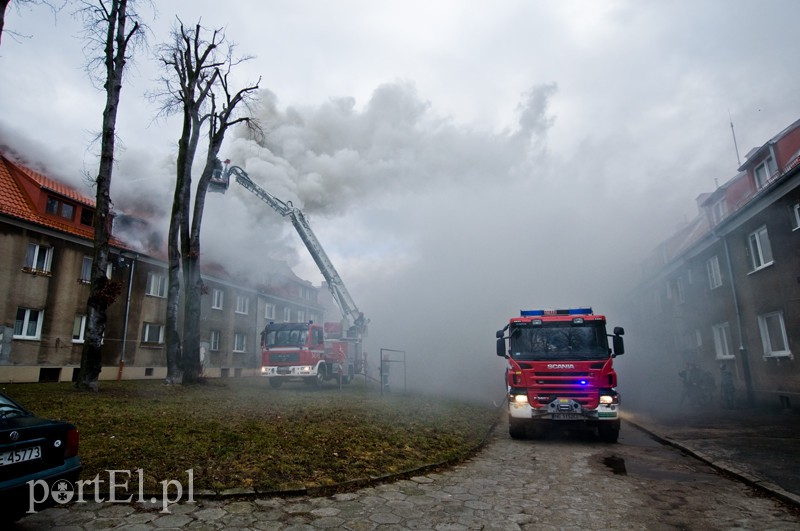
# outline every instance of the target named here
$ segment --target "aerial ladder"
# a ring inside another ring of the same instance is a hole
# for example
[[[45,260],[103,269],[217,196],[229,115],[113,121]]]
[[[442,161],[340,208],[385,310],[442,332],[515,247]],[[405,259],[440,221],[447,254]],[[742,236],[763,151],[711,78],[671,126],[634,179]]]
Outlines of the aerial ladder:
[[[368,321],[358,309],[336,269],[313,232],[303,212],[289,201],[284,202],[268,192],[252,181],[244,170],[237,166],[230,165],[230,160],[226,160],[223,167],[220,161],[209,185],[209,191],[224,193],[228,188],[232,174],[236,182],[257,196],[283,217],[288,217],[314,260],[325,280],[332,296],[339,308],[343,317],[348,323],[348,336],[352,338],[361,338],[367,334],[367,327]]]

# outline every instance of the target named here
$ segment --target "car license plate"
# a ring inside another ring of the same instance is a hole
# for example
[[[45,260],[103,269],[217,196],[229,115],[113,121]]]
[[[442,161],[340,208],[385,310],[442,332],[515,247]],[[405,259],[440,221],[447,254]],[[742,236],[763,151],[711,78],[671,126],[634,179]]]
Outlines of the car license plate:
[[[41,458],[41,446],[34,446],[8,451],[0,454],[0,466],[4,466]]]
[[[582,415],[575,413],[552,413],[552,420],[581,420],[584,418]]]

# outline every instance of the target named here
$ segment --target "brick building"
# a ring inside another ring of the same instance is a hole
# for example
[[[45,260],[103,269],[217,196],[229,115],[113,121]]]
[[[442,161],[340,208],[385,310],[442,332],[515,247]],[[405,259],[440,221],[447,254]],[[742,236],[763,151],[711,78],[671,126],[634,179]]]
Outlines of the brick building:
[[[94,202],[73,189],[0,155],[0,291],[6,295],[0,300],[0,382],[70,381],[77,373],[82,349],[92,256]],[[253,374],[260,361],[260,333],[268,321],[322,320],[327,308],[317,301],[320,288],[295,276],[287,266],[277,264],[256,283],[228,275],[223,264],[204,265],[203,278],[210,290],[201,307],[201,355],[205,375],[211,377]],[[120,285],[121,296],[109,309],[100,379],[131,378],[164,378],[166,374],[164,332],[166,310],[167,274],[163,251],[141,250],[114,236],[108,276]],[[138,220],[119,214],[114,224],[132,224]]]
[[[722,364],[733,370],[739,404],[773,403],[785,407],[800,406],[800,280],[800,123],[799,119],[761,146],[749,152],[736,175],[713,191],[697,197],[698,216],[657,247],[642,265],[643,278],[632,298],[639,317],[635,324],[640,336],[648,340],[643,353],[663,382],[674,378],[672,393],[678,388],[677,373],[686,363],[693,363],[714,375],[718,384]]]

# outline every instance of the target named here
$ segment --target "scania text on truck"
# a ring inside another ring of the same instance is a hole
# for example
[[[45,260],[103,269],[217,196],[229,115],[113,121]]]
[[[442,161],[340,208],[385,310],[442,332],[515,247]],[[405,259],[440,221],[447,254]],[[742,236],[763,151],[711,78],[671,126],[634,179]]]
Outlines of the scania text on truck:
[[[312,230],[303,212],[289,201],[284,202],[268,192],[252,181],[244,170],[225,161],[225,166],[218,160],[218,168],[210,182],[208,191],[224,193],[228,189],[231,176],[242,186],[258,197],[283,217],[288,217],[317,265],[342,315],[342,321],[319,324],[312,322],[300,322],[268,323],[262,334],[262,358],[261,375],[270,378],[271,387],[279,387],[285,380],[298,379],[317,386],[326,380],[335,379],[340,383],[349,383],[354,375],[366,372],[366,355],[362,349],[362,339],[367,333],[368,320],[358,309],[343,281]]]
[[[602,441],[617,442],[620,428],[620,397],[617,391],[617,374],[613,367],[613,358],[624,353],[623,328],[615,326],[613,336],[606,333],[606,318],[602,315],[595,315],[590,307],[553,310],[522,310],[520,317],[511,318],[505,327],[497,332],[497,355],[506,358],[508,362],[505,377],[508,395],[509,432],[512,438],[523,438],[527,435],[539,436],[550,426],[578,425],[597,430]],[[608,336],[612,338],[612,348],[609,348]]]

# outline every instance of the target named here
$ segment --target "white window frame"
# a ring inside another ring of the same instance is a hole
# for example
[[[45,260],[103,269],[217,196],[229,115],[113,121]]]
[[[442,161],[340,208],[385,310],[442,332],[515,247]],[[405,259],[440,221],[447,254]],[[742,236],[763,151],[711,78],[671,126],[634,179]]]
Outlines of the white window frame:
[[[84,256],[82,260],[79,282],[87,284],[91,282],[91,273],[93,261],[93,258],[88,256]]]
[[[219,351],[221,334],[219,330],[210,330],[209,346],[209,350],[214,352]]]
[[[681,304],[685,303],[685,291],[682,277],[677,277],[675,283],[677,302]]]
[[[767,228],[766,225],[763,225],[748,235],[748,248],[750,255],[751,272],[757,271],[773,264],[773,256]]]
[[[792,227],[792,231],[800,230],[800,202],[796,202],[790,207]]]
[[[247,334],[243,333],[234,333],[234,341],[233,352],[247,352]]]
[[[275,305],[271,303],[266,303],[265,308],[265,319],[274,320],[275,318]]]
[[[727,202],[725,196],[711,205],[712,223],[713,225],[717,225],[724,219],[727,214]]]
[[[753,173],[756,189],[759,190],[763,188],[771,181],[773,174],[777,169],[774,162],[774,160],[771,156],[766,158],[763,162],[753,168]],[[759,175],[760,171],[764,171],[761,173],[762,179]]]
[[[708,276],[709,290],[713,290],[722,286],[722,279],[718,256],[715,255],[706,261],[706,267]]]
[[[52,258],[53,248],[35,243],[28,243],[25,264],[25,268],[31,272],[50,273],[52,265]]]
[[[237,295],[235,313],[245,315],[249,314],[249,297],[245,295]]]
[[[715,352],[716,360],[730,360],[735,359],[735,355],[733,354],[731,330],[729,322],[724,322],[712,325],[712,333],[714,341]]]
[[[283,317],[283,321],[286,322],[291,322],[291,309],[287,307],[285,309],[284,307]]]
[[[224,292],[220,289],[214,288],[212,292],[212,299],[211,308],[220,310],[223,309],[224,297]]]
[[[155,297],[164,298],[166,297],[167,287],[167,280],[165,274],[153,272],[148,272],[147,276],[146,295]]]
[[[28,308],[18,307],[17,312],[17,317],[18,317],[20,312],[24,312],[22,320],[22,326],[18,334],[17,325],[20,321],[19,318],[15,319],[14,333],[12,337],[14,339],[33,340],[39,340],[41,337],[41,333],[44,316],[44,310]],[[28,331],[31,324],[31,320],[33,312],[36,312],[36,324],[34,334],[29,334]]]
[[[764,355],[764,358],[781,357],[793,357],[789,348],[789,344],[782,310],[764,314],[758,315],[758,321]],[[773,337],[770,333],[769,321],[775,318],[778,329],[773,331],[779,333],[779,337]],[[774,347],[778,347],[781,345],[773,345],[776,339],[783,342],[783,349],[778,350]]]
[[[84,343],[85,339],[86,315],[82,314],[76,314],[73,325],[72,343]]]
[[[160,323],[143,322],[142,329],[141,343],[145,344],[163,344],[164,340],[164,325]],[[151,336],[153,331],[157,332],[158,336],[157,340],[153,341]]]

